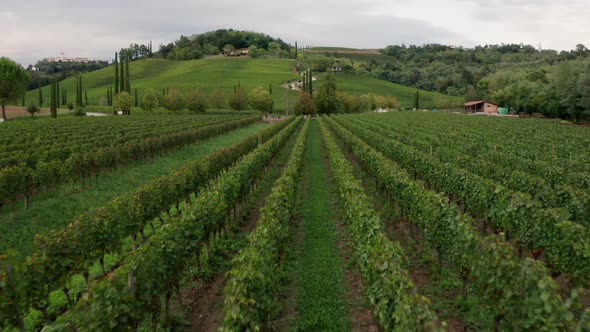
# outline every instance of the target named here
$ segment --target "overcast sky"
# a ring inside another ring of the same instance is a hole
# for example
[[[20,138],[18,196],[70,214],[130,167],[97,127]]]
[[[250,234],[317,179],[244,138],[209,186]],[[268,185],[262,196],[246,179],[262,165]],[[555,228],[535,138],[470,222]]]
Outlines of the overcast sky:
[[[181,35],[190,35],[222,28],[230,28],[262,32],[290,43],[298,41],[300,45],[369,48],[382,48],[391,44],[410,44],[437,43],[468,47],[489,43],[523,43],[555,49],[573,49],[578,42],[590,47],[590,0],[567,0],[563,1],[531,0],[323,0],[167,0],[160,1],[143,0],[0,0],[0,56],[7,56],[26,66],[41,58],[58,56],[63,51],[66,56],[110,60],[118,49],[128,46],[131,42],[144,43],[152,39],[155,51],[159,44],[173,41]]]

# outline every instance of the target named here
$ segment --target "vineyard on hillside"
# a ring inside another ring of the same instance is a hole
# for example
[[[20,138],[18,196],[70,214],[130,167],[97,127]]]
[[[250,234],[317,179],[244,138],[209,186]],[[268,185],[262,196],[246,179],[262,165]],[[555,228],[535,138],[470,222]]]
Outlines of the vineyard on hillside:
[[[19,239],[52,196],[65,201],[82,194],[94,194],[101,203],[67,214],[67,219],[30,240],[31,252],[17,242],[0,248],[0,329],[10,331],[343,331],[590,331],[590,131],[585,127],[563,126],[553,121],[495,118],[418,112],[336,115],[313,118],[289,117],[273,125],[261,124],[260,114],[223,112],[198,115],[166,115],[26,121],[7,123],[0,128],[0,224],[17,215],[23,224],[7,231]],[[142,167],[159,167],[185,150],[202,151],[202,157],[184,160],[165,174],[147,175],[141,185],[104,196],[98,186]]]

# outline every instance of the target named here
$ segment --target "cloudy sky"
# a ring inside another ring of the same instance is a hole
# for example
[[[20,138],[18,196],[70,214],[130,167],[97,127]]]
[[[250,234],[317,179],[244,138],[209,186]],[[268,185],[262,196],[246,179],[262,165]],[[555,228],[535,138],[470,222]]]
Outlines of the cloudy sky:
[[[188,35],[223,28],[231,28],[263,32],[291,43],[298,41],[299,45],[380,48],[392,44],[411,44],[438,43],[468,47],[489,43],[525,43],[555,49],[573,49],[578,42],[590,47],[590,0],[570,0],[560,1],[538,0],[299,0],[165,0],[161,1],[143,0],[0,0],[0,56],[8,56],[25,66],[41,58],[57,56],[61,52],[70,57],[87,57],[97,59],[111,59],[114,52],[132,42],[143,43],[153,39],[154,49],[160,44],[176,40],[181,34]]]

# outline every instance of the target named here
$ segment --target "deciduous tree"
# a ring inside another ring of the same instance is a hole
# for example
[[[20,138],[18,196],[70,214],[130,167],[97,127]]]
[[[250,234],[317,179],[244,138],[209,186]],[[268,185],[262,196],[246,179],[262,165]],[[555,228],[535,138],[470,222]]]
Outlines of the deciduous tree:
[[[148,111],[152,111],[157,108],[159,107],[160,101],[160,97],[158,93],[154,90],[153,89],[149,89],[144,92],[141,102],[140,107],[141,105],[142,110]]]
[[[312,96],[308,93],[304,92],[300,92],[299,95],[298,99],[294,106],[295,112],[298,115],[311,115],[311,116],[315,115],[315,103]]]
[[[203,91],[198,89],[194,89],[187,94],[186,101],[186,108],[193,112],[199,112],[197,113],[205,112],[207,105],[207,95]]]
[[[259,86],[250,91],[248,98],[249,104],[252,109],[258,110],[267,113],[271,113],[273,108],[273,99],[271,93],[262,87]]]
[[[335,78],[333,73],[328,72],[321,78],[320,85],[314,99],[316,103],[316,110],[318,114],[327,114],[338,113],[340,110],[340,103],[338,99],[336,83]]]
[[[28,82],[29,82],[29,75],[26,70],[17,63],[8,58],[2,57],[0,60],[0,103],[2,106],[2,119],[6,120],[6,105],[10,102],[16,102],[25,94]]]
[[[130,114],[131,107],[133,103],[132,98],[126,91],[124,91],[114,96],[113,106],[116,111],[118,110],[123,112],[123,114],[128,115]]]
[[[229,105],[232,109],[237,110],[243,110],[247,108],[248,104],[248,97],[246,92],[244,88],[240,87],[238,83],[238,87],[236,87],[235,93],[231,96],[229,98]]]
[[[163,106],[167,109],[174,112],[182,110],[185,106],[185,99],[181,92],[177,89],[174,89],[169,91],[168,90],[167,94],[164,99]]]

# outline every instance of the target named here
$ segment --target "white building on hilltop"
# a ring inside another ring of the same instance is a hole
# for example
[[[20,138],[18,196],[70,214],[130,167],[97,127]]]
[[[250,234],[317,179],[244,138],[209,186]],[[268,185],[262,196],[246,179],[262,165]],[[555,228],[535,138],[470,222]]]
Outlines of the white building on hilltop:
[[[47,60],[49,63],[54,62],[68,62],[87,63],[91,61],[87,58],[77,57],[79,58],[69,58],[65,57],[63,52],[61,52],[59,57],[53,58],[48,58]]]

